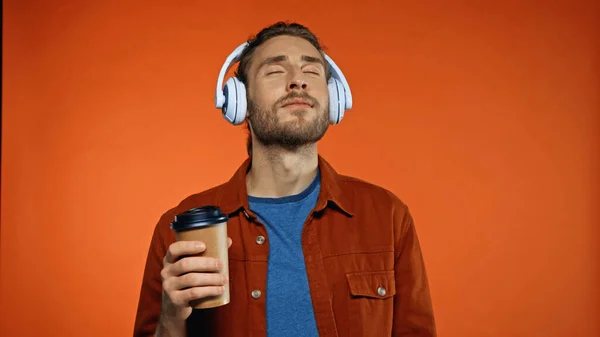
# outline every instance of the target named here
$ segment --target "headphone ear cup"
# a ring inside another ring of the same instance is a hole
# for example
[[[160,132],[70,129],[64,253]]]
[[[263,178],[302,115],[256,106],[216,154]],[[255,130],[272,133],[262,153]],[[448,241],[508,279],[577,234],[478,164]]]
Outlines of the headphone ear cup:
[[[247,106],[246,97],[246,90],[244,84],[236,78],[233,77],[228,79],[223,88],[223,92],[225,99],[222,111],[224,118],[232,124],[237,125],[242,124],[245,119]]]
[[[333,78],[328,81],[329,101],[329,119],[331,124],[336,124],[340,123],[344,115],[345,105],[345,97],[344,88],[341,82]]]

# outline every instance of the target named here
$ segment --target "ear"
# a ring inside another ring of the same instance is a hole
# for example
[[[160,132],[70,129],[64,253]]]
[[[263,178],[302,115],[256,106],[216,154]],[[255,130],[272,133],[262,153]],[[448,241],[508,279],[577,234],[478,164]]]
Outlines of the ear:
[[[252,97],[247,88],[246,93],[246,111],[245,120],[249,123],[248,127],[251,128],[250,119],[253,115],[255,106],[254,105],[254,101],[252,98]]]

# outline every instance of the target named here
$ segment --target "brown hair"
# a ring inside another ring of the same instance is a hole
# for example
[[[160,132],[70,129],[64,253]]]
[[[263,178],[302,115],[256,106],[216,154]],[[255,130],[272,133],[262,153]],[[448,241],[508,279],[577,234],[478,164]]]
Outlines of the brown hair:
[[[312,44],[321,54],[323,57],[324,51],[317,37],[306,27],[298,23],[278,22],[262,29],[257,35],[252,37],[247,41],[248,45],[239,56],[239,64],[237,69],[235,72],[235,77],[243,83],[247,88],[249,84],[248,81],[247,71],[254,52],[256,48],[268,40],[275,37],[285,35],[303,38]],[[250,157],[252,154],[252,140],[249,126],[246,121],[248,129],[247,152]],[[330,78],[331,74],[326,62],[327,81]]]

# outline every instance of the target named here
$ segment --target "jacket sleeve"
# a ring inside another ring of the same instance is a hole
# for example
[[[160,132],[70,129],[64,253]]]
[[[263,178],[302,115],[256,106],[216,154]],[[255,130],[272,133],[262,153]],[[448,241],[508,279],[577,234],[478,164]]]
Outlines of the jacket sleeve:
[[[392,331],[392,337],[436,337],[437,335],[428,281],[424,262],[412,216],[406,206],[396,199],[394,210],[395,256],[395,281],[396,293],[394,301],[394,319]]]
[[[170,238],[169,232],[164,230],[166,215],[161,218],[154,230],[147,255],[141,286],[133,333],[133,337],[145,337],[154,336],[161,310],[162,294],[162,280],[160,275],[163,265],[163,259],[170,241],[174,241],[174,238]]]

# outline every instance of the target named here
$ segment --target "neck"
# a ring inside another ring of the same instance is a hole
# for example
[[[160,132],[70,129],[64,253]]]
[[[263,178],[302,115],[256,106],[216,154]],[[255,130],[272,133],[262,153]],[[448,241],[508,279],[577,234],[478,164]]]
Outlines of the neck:
[[[307,188],[314,179],[317,173],[318,167],[318,157],[316,144],[308,145],[302,148],[291,151],[278,147],[264,147],[254,142],[252,152],[252,157],[251,168],[247,175],[246,180],[248,195],[258,197],[266,197],[275,198],[288,196],[298,194]]]

